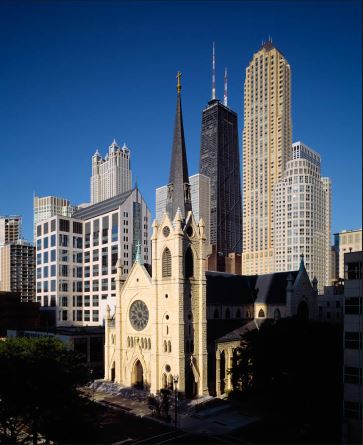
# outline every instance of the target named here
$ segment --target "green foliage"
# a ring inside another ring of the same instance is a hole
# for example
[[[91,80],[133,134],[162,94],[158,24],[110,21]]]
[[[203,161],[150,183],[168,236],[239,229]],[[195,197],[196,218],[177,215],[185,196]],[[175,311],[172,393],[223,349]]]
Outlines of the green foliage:
[[[243,336],[239,349],[233,360],[233,366],[230,370],[235,395],[245,399],[256,397],[264,399],[264,408],[268,407],[275,415],[278,411],[290,424],[310,425],[310,435],[314,430],[315,437],[329,435],[327,442],[333,443],[339,435],[339,430],[342,401],[342,326],[299,320],[296,316],[276,321],[268,320],[260,326],[259,330],[250,331]]]
[[[165,388],[160,390],[160,396],[156,397],[152,395],[148,398],[148,405],[151,411],[156,414],[157,417],[160,417],[165,419],[169,418],[169,413],[171,402],[171,391]]]
[[[51,437],[68,410],[73,412],[79,399],[77,387],[89,382],[89,373],[80,356],[71,351],[67,350],[63,343],[53,338],[45,337],[38,338],[22,338],[8,339],[0,343],[0,433],[6,441],[15,443],[19,437],[23,437],[27,434],[33,438],[33,444],[37,442],[39,433]]]

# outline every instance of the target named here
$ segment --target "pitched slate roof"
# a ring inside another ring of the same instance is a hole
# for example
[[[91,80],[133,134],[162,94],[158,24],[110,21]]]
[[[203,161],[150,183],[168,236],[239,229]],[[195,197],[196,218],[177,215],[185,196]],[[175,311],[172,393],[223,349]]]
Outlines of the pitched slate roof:
[[[293,279],[293,285],[300,271],[284,272],[279,272],[270,274],[246,276],[217,272],[206,271],[207,291],[207,305],[212,305],[221,304],[225,305],[232,304],[251,304],[255,303],[276,304],[286,304],[286,288],[288,283],[287,279],[290,273]]]
[[[252,291],[249,282],[250,277],[246,276],[218,272],[206,271],[206,293],[207,305],[216,304],[253,304],[254,300]]]
[[[260,275],[255,278],[255,282],[254,287],[256,298],[255,303],[278,304],[286,304],[286,288],[288,283],[287,278],[291,274],[293,278],[292,284],[294,284],[299,271],[294,271],[292,272],[279,272],[270,274]]]
[[[217,339],[217,342],[224,342],[229,341],[240,340],[242,335],[246,334],[247,332],[255,330],[260,328],[261,324],[266,320],[264,319],[254,319],[241,326],[234,330]]]

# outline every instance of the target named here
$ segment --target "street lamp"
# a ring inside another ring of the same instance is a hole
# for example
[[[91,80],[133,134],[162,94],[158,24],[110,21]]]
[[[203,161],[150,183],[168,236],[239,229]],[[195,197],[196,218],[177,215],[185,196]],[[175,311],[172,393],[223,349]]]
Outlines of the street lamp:
[[[92,383],[92,401],[94,401],[95,390],[94,381],[94,370],[92,369],[90,369],[90,375]]]
[[[177,431],[177,412],[178,394],[177,388],[178,380],[179,376],[178,375],[174,375],[173,379],[174,385],[174,394],[175,398],[174,402],[175,406],[175,431]]]

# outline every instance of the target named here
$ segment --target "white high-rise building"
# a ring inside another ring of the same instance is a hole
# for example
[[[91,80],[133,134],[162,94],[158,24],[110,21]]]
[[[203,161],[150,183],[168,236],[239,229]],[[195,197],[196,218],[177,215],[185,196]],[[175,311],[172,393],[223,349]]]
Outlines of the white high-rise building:
[[[190,186],[192,208],[194,217],[197,222],[200,218],[204,218],[205,226],[206,245],[208,246],[210,238],[210,181],[209,177],[199,173],[188,177]],[[163,186],[156,189],[156,220],[161,223],[166,206],[167,194],[167,186]]]
[[[140,261],[151,263],[150,239],[151,217],[150,212],[138,189],[136,188],[125,193],[77,211],[72,218],[56,216],[37,224],[36,255],[36,300],[44,306],[53,306],[56,311],[57,326],[94,326],[102,324],[108,305],[114,312],[115,306],[115,287],[116,261],[121,258],[125,275],[129,272],[135,259],[138,247]]]
[[[269,40],[255,53],[246,70],[246,76],[244,86],[244,118],[243,141],[243,249],[242,268],[243,274],[250,275],[274,272],[274,242],[277,238],[274,234],[274,186],[283,176],[292,142],[291,103],[291,72],[289,63],[283,55]]]
[[[130,151],[125,143],[121,149],[115,141],[115,139],[109,147],[109,150],[104,159],[101,156],[97,149],[92,158],[92,174],[90,182],[91,190],[91,204],[95,204],[102,201],[131,190],[132,184],[132,176],[130,164]]]
[[[34,242],[36,238],[36,227],[39,222],[46,220],[56,215],[71,217],[76,210],[77,206],[71,204],[69,200],[63,198],[52,196],[38,197],[40,196],[34,196],[33,202],[34,222]]]
[[[296,270],[299,266],[301,253],[305,258],[305,266],[311,280],[317,277],[319,293],[323,293],[324,285],[329,285],[331,262],[330,246],[331,230],[330,226],[331,220],[331,183],[329,178],[322,178],[320,172],[320,155],[301,142],[297,142],[292,145],[290,160],[287,162],[284,177],[275,185],[274,198],[275,205],[274,212],[275,249],[274,255],[275,261],[275,268],[277,272]]]

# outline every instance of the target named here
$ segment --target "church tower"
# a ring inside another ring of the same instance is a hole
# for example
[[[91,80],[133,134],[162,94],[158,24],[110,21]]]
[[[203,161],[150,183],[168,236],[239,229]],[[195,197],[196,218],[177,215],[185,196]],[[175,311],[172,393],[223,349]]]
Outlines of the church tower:
[[[169,382],[168,369],[179,376],[178,389],[188,395],[201,395],[207,393],[206,303],[205,258],[205,226],[202,219],[197,223],[194,219],[191,207],[189,180],[182,119],[180,73],[178,73],[177,98],[177,105],[166,209],[162,222],[154,221],[152,239],[152,266],[153,274],[152,281],[155,288],[160,322],[158,334],[160,339],[160,359],[156,361],[160,367],[155,374],[162,374],[162,383]]]
[[[188,396],[208,394],[207,377],[207,332],[206,309],[205,246],[205,225],[202,219],[197,223],[194,218],[191,207],[190,193],[182,116],[180,74],[178,72],[177,101],[175,124],[166,208],[161,221],[154,220],[152,239],[152,272],[137,258],[126,280],[122,276],[122,269],[120,261],[118,265],[116,313],[112,318],[110,314],[106,317],[105,362],[105,378],[127,386],[138,386],[148,389],[155,394],[163,388],[172,388],[176,380],[178,390]]]

